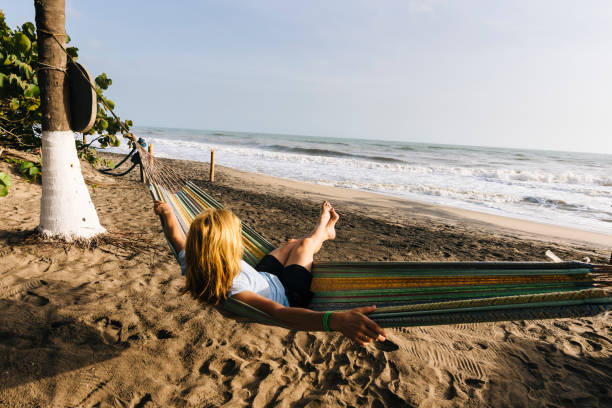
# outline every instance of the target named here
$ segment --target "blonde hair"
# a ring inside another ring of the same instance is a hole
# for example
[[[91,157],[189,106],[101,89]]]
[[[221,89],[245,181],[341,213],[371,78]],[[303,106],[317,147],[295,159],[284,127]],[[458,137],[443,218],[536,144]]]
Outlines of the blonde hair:
[[[234,278],[240,271],[240,262],[243,252],[243,244],[241,222],[231,211],[223,209],[209,209],[196,217],[191,224],[187,235],[185,251],[186,281],[186,289],[196,300],[215,305],[227,298],[227,294]]]

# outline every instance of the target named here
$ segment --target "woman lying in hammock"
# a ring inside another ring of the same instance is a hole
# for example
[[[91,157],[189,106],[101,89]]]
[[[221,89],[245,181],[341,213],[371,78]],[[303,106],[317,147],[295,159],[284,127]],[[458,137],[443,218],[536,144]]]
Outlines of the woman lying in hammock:
[[[283,246],[272,251],[254,268],[242,260],[243,244],[240,219],[229,210],[211,209],[202,213],[192,221],[186,239],[169,205],[155,200],[154,209],[162,218],[166,234],[177,251],[182,272],[186,277],[186,287],[194,298],[204,303],[216,305],[231,296],[256,308],[295,329],[308,331],[335,330],[363,345],[376,340],[385,341],[386,333],[365,314],[375,311],[375,306],[364,307],[330,313],[313,311],[306,308],[312,296],[310,289],[312,278],[311,269],[314,256],[326,240],[335,238],[335,225],[340,217],[328,202],[323,203],[318,224],[310,236],[299,239],[293,239]]]

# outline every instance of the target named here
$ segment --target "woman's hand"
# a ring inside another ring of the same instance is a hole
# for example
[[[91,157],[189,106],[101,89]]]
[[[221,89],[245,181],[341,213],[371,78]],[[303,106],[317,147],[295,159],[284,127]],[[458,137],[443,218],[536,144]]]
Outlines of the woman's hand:
[[[185,236],[169,204],[160,201],[154,200],[154,212],[161,217],[162,226],[167,237],[178,254],[181,251],[185,248],[186,240]]]
[[[231,296],[268,314],[277,320],[296,330],[317,331],[322,330],[322,323],[323,313],[302,308],[290,307],[285,307],[273,301],[251,291],[243,291]],[[333,312],[328,316],[328,325],[330,330],[339,331],[346,336],[362,345],[365,345],[375,340],[386,341],[386,334],[379,326],[365,315],[376,310],[375,305],[343,311]]]
[[[154,211],[157,215],[166,217],[167,216],[171,213],[171,209],[169,205],[167,203],[155,200],[154,201]]]
[[[365,315],[374,311],[377,306],[368,306],[344,311],[334,312],[329,316],[328,323],[329,329],[339,331],[347,337],[363,345],[370,343],[375,340],[382,341],[386,341],[386,335],[383,329]]]

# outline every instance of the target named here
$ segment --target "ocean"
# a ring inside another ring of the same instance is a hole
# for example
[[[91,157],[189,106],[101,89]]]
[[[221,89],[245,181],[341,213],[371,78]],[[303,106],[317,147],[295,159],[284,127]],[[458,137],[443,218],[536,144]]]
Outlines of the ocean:
[[[488,213],[599,232],[612,234],[612,155],[600,154],[499,148],[372,140],[218,131],[140,127],[134,129],[135,134],[154,144],[155,156],[209,162],[211,148],[215,148],[217,164],[242,170],[295,180],[372,192],[424,202],[444,205]],[[123,153],[129,151],[125,145],[111,150]]]

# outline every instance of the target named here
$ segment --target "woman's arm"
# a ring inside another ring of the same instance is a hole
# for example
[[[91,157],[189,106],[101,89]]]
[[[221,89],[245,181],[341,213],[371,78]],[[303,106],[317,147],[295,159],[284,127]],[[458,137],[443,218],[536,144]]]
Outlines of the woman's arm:
[[[160,201],[154,201],[154,210],[161,218],[164,231],[177,253],[181,251],[185,248],[185,243],[186,241],[185,236],[173,212],[168,204]]]
[[[249,291],[244,291],[233,295],[233,297],[254,307],[265,312],[274,318],[297,330],[314,331],[324,331],[323,322],[324,312],[318,312],[303,308],[287,307]],[[369,318],[364,315],[372,312],[376,309],[375,305],[343,311],[332,312],[328,320],[328,325],[331,330],[340,332],[355,341],[363,345],[375,340],[384,341],[386,337],[385,331]]]

